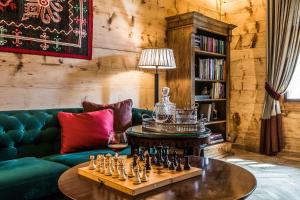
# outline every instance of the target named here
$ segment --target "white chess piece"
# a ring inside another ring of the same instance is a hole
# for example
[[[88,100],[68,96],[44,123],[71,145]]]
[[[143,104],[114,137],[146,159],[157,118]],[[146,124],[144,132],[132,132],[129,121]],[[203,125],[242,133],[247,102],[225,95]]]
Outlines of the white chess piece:
[[[134,173],[133,164],[131,161],[130,166],[130,168],[128,174],[129,179],[130,178],[134,177]]]
[[[100,173],[103,174],[105,173],[105,159],[104,155],[101,155],[100,160],[101,164],[100,169]]]
[[[126,180],[127,176],[126,178],[125,169],[125,165],[123,161],[121,160],[119,164],[120,168],[120,172],[119,177],[118,179],[122,181]]]
[[[95,156],[94,155],[90,155],[90,160],[88,168],[90,170],[95,170],[96,169],[95,160]]]
[[[143,182],[147,182],[148,180],[148,178],[146,172],[146,168],[144,165],[143,172],[141,180]]]
[[[118,164],[118,158],[116,157],[112,158],[114,159],[114,168],[112,177],[114,178],[118,178],[120,174],[119,175]]]
[[[105,175],[107,176],[111,176],[112,175],[111,166],[111,155],[109,154],[107,154],[105,158]]]
[[[99,155],[97,155],[96,162],[96,172],[100,172],[101,168],[101,156]]]
[[[134,169],[135,177],[133,183],[136,184],[140,184],[141,182],[139,171],[139,169],[138,164]]]

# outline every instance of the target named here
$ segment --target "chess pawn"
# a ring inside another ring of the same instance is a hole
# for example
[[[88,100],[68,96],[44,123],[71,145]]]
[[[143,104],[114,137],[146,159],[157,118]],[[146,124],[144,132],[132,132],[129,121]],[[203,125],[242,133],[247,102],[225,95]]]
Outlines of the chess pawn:
[[[181,163],[181,159],[179,158],[178,157],[177,162],[176,171],[178,172],[182,171]]]
[[[173,155],[174,165],[177,166],[177,156],[178,158],[177,153],[175,149],[173,152]]]
[[[174,159],[172,159],[169,166],[169,170],[175,170],[176,167],[174,163]]]
[[[156,152],[157,151],[155,147],[152,148],[151,162],[151,163],[156,164],[157,161]]]
[[[121,160],[119,164],[120,170],[120,171],[118,179],[122,181],[126,180],[125,169],[125,165]]]
[[[130,178],[134,177],[134,172],[133,163],[130,163],[130,168],[128,174],[129,179]]]
[[[95,170],[96,169],[95,160],[95,156],[94,155],[90,155],[90,160],[88,168],[90,170]]]
[[[118,159],[119,158],[115,157],[113,158],[114,162],[113,165],[114,163],[114,168],[112,176],[112,178],[118,178],[120,174],[118,168]]]
[[[135,178],[134,179],[133,183],[136,184],[140,184],[141,182],[141,180],[139,170],[137,165],[134,169]]]
[[[183,157],[185,158],[184,169],[185,170],[190,170],[191,168],[190,164],[189,163],[189,157],[187,156]]]
[[[101,163],[100,169],[100,173],[103,174],[105,173],[105,157],[102,155],[101,154],[100,161],[100,165]]]
[[[105,163],[105,175],[107,176],[111,176],[112,175],[111,166],[111,156],[109,153],[107,156],[106,154]]]
[[[146,154],[146,158],[145,167],[148,172],[152,169],[151,168],[150,158],[149,154]]]
[[[101,168],[101,156],[99,155],[97,155],[96,164],[96,172],[100,172]]]
[[[143,170],[143,172],[141,180],[143,182],[147,182],[148,180],[148,178],[146,172],[146,167],[144,167]]]

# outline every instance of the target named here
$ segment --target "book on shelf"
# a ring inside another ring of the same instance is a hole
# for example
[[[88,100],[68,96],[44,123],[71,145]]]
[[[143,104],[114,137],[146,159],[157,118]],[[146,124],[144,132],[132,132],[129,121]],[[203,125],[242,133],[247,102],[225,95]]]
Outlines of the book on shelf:
[[[199,79],[202,80],[225,80],[226,78],[225,60],[223,59],[214,59],[210,58],[208,59],[199,59]]]
[[[195,95],[195,101],[199,101],[203,100],[210,99],[210,96],[208,95]]]
[[[195,38],[195,47],[201,49],[199,50],[205,51],[222,54],[225,54],[225,47],[226,49],[225,41],[223,40],[217,39],[215,38],[202,35],[196,35]]]
[[[212,83],[212,86],[210,91],[210,95],[212,99],[216,99],[225,98],[225,84],[217,82],[218,83]]]

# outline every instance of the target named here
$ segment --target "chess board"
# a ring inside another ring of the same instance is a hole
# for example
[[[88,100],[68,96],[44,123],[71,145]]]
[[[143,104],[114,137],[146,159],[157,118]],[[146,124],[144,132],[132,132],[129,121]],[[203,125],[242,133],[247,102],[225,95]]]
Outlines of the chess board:
[[[93,180],[97,182],[102,183],[105,185],[130,195],[133,196],[146,192],[174,183],[188,179],[196,176],[200,176],[202,170],[199,168],[191,167],[191,170],[182,170],[181,172],[173,171],[167,169],[157,170],[153,164],[151,172],[147,173],[149,178],[148,182],[143,182],[137,185],[132,182],[134,178],[128,178],[124,181],[118,180],[118,178],[112,178],[112,176],[106,176],[100,173],[95,170],[88,170],[88,166],[84,167],[78,169],[78,174],[85,177]],[[130,159],[126,159],[126,172],[129,168]]]

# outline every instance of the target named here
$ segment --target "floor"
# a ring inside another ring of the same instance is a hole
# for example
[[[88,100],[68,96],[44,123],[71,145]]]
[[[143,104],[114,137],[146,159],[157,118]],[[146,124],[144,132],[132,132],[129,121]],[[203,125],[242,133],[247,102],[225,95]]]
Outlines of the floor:
[[[300,161],[295,160],[291,160],[283,158],[274,157],[270,157],[240,150],[234,150],[234,155],[223,158],[221,159],[235,164],[247,169],[254,174],[258,182],[256,190],[253,193],[248,199],[251,200],[300,200]]]

